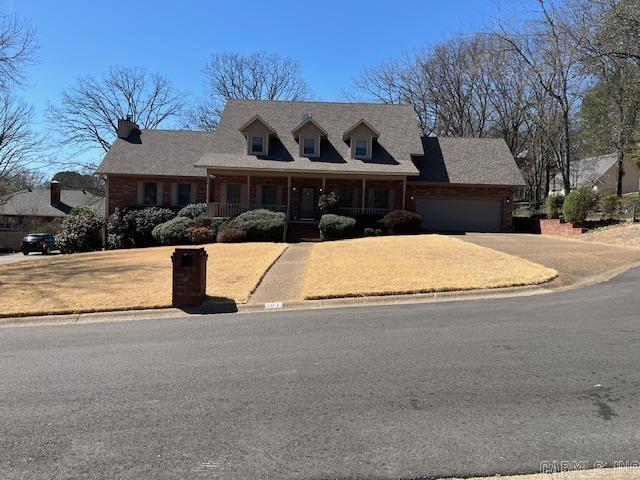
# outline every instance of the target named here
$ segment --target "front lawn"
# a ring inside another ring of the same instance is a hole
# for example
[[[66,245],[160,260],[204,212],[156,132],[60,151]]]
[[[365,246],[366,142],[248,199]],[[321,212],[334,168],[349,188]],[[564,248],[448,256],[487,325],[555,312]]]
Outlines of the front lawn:
[[[321,243],[313,247],[305,275],[303,293],[304,299],[315,299],[354,296],[383,295],[494,288],[539,284],[557,277],[556,271],[524,259],[466,242],[453,237],[437,235],[417,235],[367,238]]]
[[[21,262],[0,267],[0,316],[32,315],[54,313],[68,313],[165,307],[171,306],[171,257],[174,247],[159,247],[143,249],[120,250],[56,256],[31,262]],[[262,243],[246,243],[242,244],[208,244],[207,296],[228,298],[240,303],[246,302],[266,271],[286,248],[286,244]]]

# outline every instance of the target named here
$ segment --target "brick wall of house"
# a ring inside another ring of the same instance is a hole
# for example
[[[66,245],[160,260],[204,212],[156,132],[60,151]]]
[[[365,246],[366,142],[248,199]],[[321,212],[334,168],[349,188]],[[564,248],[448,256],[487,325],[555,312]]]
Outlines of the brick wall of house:
[[[451,198],[456,197],[479,198],[489,198],[502,200],[502,219],[503,231],[509,232],[513,230],[512,221],[512,217],[513,187],[498,186],[446,185],[439,185],[423,183],[408,183],[407,188],[406,209],[415,211],[416,207],[415,197]]]
[[[159,206],[171,207],[171,183],[187,183],[196,184],[196,202],[206,202],[206,182],[204,176],[202,178],[188,177],[165,177],[143,176],[108,176],[107,200],[108,204],[108,214],[114,213],[115,208],[124,207],[138,206],[138,182],[156,182],[162,184],[162,191],[157,193],[161,200]]]

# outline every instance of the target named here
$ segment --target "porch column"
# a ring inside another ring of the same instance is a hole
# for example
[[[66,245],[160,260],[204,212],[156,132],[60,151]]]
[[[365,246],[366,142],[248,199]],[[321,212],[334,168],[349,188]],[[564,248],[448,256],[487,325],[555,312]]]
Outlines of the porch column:
[[[322,179],[322,193],[325,194],[326,194],[326,179],[324,176]]]
[[[210,203],[210,181],[211,179],[207,169],[206,174],[206,202],[207,204]]]
[[[249,175],[247,175],[247,203],[246,207],[249,208],[250,208],[251,202],[251,197],[250,199],[251,194],[250,190],[251,186],[251,176]]]
[[[287,218],[288,221],[290,218],[290,210],[291,190],[291,176],[288,176],[287,191]]]
[[[365,207],[366,189],[366,179],[367,178],[363,177],[362,182],[362,197],[361,208],[361,212],[364,216],[365,211]]]
[[[402,209],[405,210],[406,204],[406,193],[407,181],[405,176],[403,179],[402,202]]]

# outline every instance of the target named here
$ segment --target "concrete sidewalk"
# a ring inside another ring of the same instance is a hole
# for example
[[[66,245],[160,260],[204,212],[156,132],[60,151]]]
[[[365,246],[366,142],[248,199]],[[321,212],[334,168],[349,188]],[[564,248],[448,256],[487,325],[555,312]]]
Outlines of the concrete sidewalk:
[[[268,271],[251,297],[248,304],[262,304],[270,302],[289,302],[302,300],[301,296],[304,273],[313,243],[299,243],[290,245],[287,249]]]

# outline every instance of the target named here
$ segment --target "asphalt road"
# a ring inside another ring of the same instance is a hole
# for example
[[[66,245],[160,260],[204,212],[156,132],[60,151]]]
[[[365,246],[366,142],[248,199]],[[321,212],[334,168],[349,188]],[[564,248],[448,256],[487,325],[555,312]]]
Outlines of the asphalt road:
[[[4,479],[95,478],[121,479],[257,478],[402,478],[479,475],[538,471],[543,461],[605,462],[640,461],[640,270],[636,269],[602,285],[547,296],[387,307],[223,315],[199,318],[37,327],[0,327],[0,477]]]

